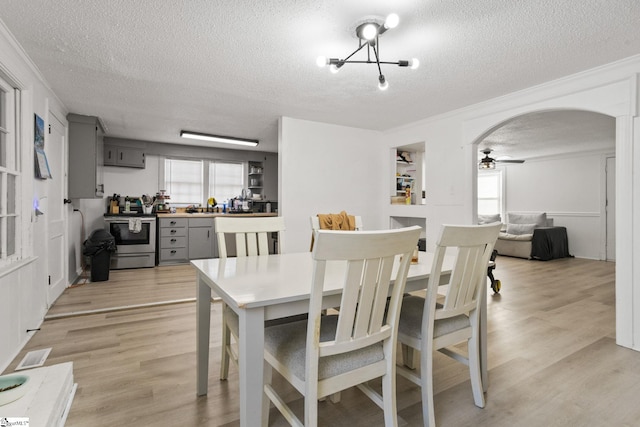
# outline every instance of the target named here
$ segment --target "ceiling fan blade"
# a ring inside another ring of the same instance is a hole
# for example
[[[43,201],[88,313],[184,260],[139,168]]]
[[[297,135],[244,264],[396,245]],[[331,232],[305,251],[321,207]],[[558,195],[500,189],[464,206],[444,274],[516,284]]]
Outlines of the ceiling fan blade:
[[[525,160],[501,160],[497,159],[494,161],[501,163],[510,163],[521,164],[525,162]]]

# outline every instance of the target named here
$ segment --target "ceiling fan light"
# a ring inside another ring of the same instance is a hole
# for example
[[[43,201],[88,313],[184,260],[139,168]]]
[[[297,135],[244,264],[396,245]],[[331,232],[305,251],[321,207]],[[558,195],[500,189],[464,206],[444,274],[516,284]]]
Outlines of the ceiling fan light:
[[[495,169],[496,167],[496,163],[490,158],[484,158],[480,160],[478,164],[478,168],[481,170],[488,170]]]

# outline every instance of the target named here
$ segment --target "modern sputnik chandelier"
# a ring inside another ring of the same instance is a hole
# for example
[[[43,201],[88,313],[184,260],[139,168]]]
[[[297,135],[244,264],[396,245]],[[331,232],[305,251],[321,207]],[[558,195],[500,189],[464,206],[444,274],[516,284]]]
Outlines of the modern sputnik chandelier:
[[[395,28],[399,24],[399,19],[398,15],[394,13],[387,16],[383,24],[370,19],[356,27],[356,34],[359,43],[358,48],[344,59],[334,58],[328,58],[323,56],[317,57],[317,66],[323,67],[328,65],[332,73],[337,73],[344,64],[349,63],[354,63],[373,64],[377,65],[379,77],[378,78],[378,88],[385,91],[388,87],[388,83],[381,69],[381,64],[389,64],[416,69],[420,66],[418,59],[414,58],[410,60],[400,60],[393,62],[380,60],[379,49],[379,37],[389,29]],[[367,60],[350,60],[353,56],[367,46]]]

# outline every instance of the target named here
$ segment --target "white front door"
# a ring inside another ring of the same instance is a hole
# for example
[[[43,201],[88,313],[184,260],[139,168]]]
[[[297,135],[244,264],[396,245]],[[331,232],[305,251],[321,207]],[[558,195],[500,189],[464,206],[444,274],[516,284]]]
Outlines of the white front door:
[[[68,282],[66,251],[66,218],[64,201],[66,194],[65,188],[66,176],[65,146],[66,138],[66,130],[64,125],[50,110],[49,115],[50,131],[47,142],[46,151],[52,177],[47,183],[47,190],[48,208],[44,215],[48,225],[47,241],[48,263],[48,279],[49,283],[47,297],[47,303],[49,308],[64,290]]]

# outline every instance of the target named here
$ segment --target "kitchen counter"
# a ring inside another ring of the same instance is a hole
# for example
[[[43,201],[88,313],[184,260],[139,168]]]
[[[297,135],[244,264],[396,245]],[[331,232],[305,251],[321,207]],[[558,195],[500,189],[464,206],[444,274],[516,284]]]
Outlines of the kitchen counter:
[[[212,213],[214,212],[194,213],[179,212],[175,213],[158,213],[157,216],[159,218],[210,218],[223,216],[238,217],[267,217],[278,216],[277,213],[235,213],[231,214],[225,213]]]

